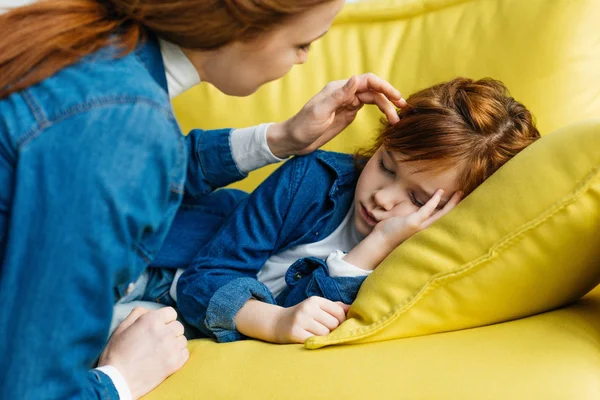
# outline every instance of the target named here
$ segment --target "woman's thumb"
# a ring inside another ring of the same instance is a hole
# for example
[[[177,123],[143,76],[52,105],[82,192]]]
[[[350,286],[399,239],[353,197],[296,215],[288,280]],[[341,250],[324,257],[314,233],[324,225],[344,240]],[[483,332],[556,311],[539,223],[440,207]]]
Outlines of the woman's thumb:
[[[352,76],[343,86],[337,89],[330,95],[333,100],[334,106],[336,108],[344,103],[348,99],[348,95],[354,96],[356,90],[357,80],[356,76]]]

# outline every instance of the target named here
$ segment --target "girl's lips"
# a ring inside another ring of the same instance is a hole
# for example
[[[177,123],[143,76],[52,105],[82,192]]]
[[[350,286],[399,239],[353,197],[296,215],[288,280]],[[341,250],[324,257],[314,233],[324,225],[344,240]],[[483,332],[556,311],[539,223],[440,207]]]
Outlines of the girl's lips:
[[[375,226],[378,222],[367,210],[364,205],[361,204],[360,211],[361,215],[368,225],[373,226]]]

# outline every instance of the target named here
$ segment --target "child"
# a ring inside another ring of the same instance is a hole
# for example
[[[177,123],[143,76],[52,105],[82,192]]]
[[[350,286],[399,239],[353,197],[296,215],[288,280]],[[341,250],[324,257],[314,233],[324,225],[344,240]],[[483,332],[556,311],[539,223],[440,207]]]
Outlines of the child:
[[[474,80],[460,78],[417,92],[407,99],[409,106],[399,111],[400,122],[384,129],[371,149],[356,156],[323,151],[289,160],[249,195],[244,195],[233,212],[221,222],[218,231],[196,249],[197,254],[187,269],[178,271],[169,292],[185,321],[219,342],[235,341],[247,337],[278,343],[303,343],[309,336],[327,334],[345,320],[348,304],[352,303],[362,282],[390,252],[408,238],[443,216],[508,160],[540,137],[528,109],[507,95],[503,83],[490,79]],[[240,196],[228,190],[215,192],[215,196]],[[200,217],[193,223],[197,226],[206,226]]]

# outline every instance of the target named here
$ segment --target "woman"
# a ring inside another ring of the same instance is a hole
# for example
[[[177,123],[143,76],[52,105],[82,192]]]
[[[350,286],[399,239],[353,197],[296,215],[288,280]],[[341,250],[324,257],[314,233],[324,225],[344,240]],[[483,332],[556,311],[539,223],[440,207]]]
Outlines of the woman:
[[[336,135],[352,121],[363,103],[377,104],[392,123],[398,121],[393,105],[402,106],[406,103],[390,84],[370,74],[330,83],[287,122],[240,130],[193,131],[184,139],[172,113],[169,98],[203,81],[230,95],[247,96],[263,84],[285,75],[294,64],[305,63],[310,43],[325,34],[344,2],[340,0],[265,1],[66,0],[51,0],[15,9],[0,16],[0,188],[0,300],[3,304],[0,319],[6,338],[0,345],[1,360],[0,398],[139,398],[183,365],[189,355],[174,309],[168,308],[150,312],[138,309],[117,329],[100,360],[100,369],[89,370],[105,345],[115,294],[137,278],[159,250],[184,195],[199,198],[215,189],[244,177],[249,170],[292,155],[309,153]]]

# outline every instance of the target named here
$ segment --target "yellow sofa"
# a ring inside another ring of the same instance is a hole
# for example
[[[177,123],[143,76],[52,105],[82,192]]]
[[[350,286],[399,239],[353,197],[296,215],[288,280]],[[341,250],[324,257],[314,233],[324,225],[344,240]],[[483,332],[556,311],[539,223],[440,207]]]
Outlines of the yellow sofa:
[[[297,67],[283,80],[266,85],[250,98],[228,98],[203,85],[177,98],[174,105],[184,131],[194,128],[239,127],[288,118],[329,81],[369,71],[386,78],[406,94],[456,76],[481,77],[490,76],[504,81],[514,96],[535,113],[542,135],[571,124],[600,116],[600,3],[596,0],[368,0],[362,3],[347,5],[328,34],[312,48],[308,64]],[[561,309],[508,322],[457,331],[364,344],[328,347],[313,351],[299,345],[274,345],[253,341],[219,344],[204,339],[190,342],[191,357],[186,366],[144,398],[149,399],[574,399],[600,399],[600,290],[595,290],[574,304]],[[355,122],[326,148],[349,153],[369,141],[380,115],[374,107],[365,107]],[[237,187],[251,191],[274,167],[255,172]]]

